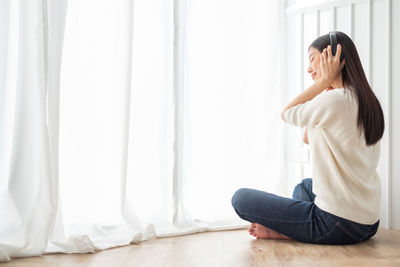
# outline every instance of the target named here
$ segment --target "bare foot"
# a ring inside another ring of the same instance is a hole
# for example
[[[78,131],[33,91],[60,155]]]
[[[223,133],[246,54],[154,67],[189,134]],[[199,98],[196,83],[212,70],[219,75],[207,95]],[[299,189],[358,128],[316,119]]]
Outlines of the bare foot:
[[[285,239],[292,240],[292,239],[286,236],[276,232],[264,226],[257,223],[252,223],[248,230],[250,234],[254,236],[258,239]]]
[[[250,235],[254,235],[255,227],[256,227],[256,223],[251,223],[251,225],[248,230],[250,234]]]

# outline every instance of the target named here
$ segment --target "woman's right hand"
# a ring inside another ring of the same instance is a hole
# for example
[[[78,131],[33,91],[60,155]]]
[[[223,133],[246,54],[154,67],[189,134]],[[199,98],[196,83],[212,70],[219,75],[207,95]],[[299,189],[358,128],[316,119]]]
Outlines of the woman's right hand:
[[[322,51],[320,61],[320,69],[321,73],[320,80],[323,83],[327,83],[325,84],[330,85],[336,80],[344,66],[344,61],[340,63],[341,46],[339,43],[337,46],[337,51],[334,57],[332,54],[331,47],[330,45]]]

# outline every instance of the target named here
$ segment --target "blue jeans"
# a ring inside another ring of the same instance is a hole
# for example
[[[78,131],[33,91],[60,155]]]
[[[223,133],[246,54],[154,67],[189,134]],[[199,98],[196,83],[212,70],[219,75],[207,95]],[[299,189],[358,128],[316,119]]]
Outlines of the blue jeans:
[[[234,209],[240,218],[250,222],[258,223],[295,240],[302,242],[318,244],[330,244],[334,245],[353,244],[369,239],[376,234],[380,220],[371,225],[362,224],[343,218],[334,215],[319,208],[314,203],[315,196],[312,191],[312,178],[306,178],[296,185],[291,199],[262,191],[254,189],[242,188],[236,191],[233,196],[231,201]]]

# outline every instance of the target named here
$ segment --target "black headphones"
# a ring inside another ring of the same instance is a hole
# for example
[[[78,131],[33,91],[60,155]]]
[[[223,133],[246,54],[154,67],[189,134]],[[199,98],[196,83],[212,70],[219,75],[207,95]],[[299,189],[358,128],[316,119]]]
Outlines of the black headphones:
[[[336,55],[338,42],[337,39],[336,32],[332,31],[330,32],[329,33],[330,42],[332,53],[333,57],[334,56]],[[340,62],[342,62],[344,58],[343,49],[340,56]]]
[[[333,32],[329,32],[330,42],[331,47],[332,51],[332,55],[335,56],[337,49],[337,40],[336,33],[332,31]]]

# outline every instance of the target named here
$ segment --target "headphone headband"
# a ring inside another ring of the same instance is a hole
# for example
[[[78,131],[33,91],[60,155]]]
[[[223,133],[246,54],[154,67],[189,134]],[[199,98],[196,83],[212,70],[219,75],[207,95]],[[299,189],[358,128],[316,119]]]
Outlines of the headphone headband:
[[[337,48],[337,40],[336,33],[334,32],[329,32],[330,42],[332,50],[332,55],[334,56],[336,54]]]

